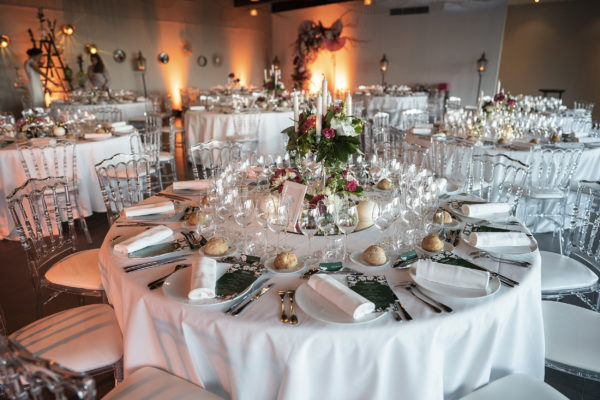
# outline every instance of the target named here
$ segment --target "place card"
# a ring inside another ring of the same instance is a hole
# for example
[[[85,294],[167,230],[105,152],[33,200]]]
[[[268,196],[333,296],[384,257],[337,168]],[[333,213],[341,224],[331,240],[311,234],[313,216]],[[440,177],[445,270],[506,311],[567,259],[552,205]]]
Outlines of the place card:
[[[285,201],[289,202],[289,215],[291,216],[290,221],[288,227],[287,226],[288,231],[296,232],[296,223],[302,211],[302,207],[305,195],[307,190],[307,186],[294,182],[289,181],[285,181],[283,185],[282,195]]]
[[[349,288],[375,304],[375,312],[379,312],[386,311],[396,300],[396,296],[388,284],[385,275],[363,276],[357,276],[349,275],[346,279]]]

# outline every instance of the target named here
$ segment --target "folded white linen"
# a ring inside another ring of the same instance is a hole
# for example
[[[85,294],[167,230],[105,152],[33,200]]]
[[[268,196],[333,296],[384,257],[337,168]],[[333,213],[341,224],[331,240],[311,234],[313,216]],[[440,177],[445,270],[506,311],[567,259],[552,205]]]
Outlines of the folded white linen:
[[[514,141],[511,143],[511,147],[518,149],[528,150],[533,147],[537,145],[538,144],[528,142],[518,141]]]
[[[479,248],[502,247],[524,247],[529,246],[531,242],[528,236],[522,232],[472,232],[469,236],[468,240],[471,245]]]
[[[158,225],[160,226],[155,226],[136,235],[114,246],[114,250],[118,253],[125,255],[142,249],[149,246],[159,243],[172,236],[173,232],[169,227]]]
[[[216,260],[208,257],[200,257],[198,260],[193,262],[191,272],[190,289],[187,297],[192,300],[198,300],[214,298],[216,294],[215,288],[216,284],[216,270],[217,264]]]
[[[487,289],[489,282],[490,275],[487,271],[477,270],[459,266],[444,264],[428,260],[419,260],[414,265],[416,269],[416,274],[417,278],[424,279],[429,281],[462,288],[473,289]]]
[[[191,111],[205,111],[205,106],[190,106],[189,109]]]
[[[461,208],[461,212],[466,216],[473,218],[482,217],[490,215],[503,215],[510,216],[510,206],[505,203],[482,203],[480,204],[463,204]]]
[[[109,138],[113,135],[110,133],[85,133],[84,136],[85,139],[98,139]]]
[[[203,180],[177,181],[173,183],[173,190],[184,190],[205,191],[211,189],[212,181],[205,179]]]
[[[52,145],[56,143],[56,140],[50,137],[42,137],[38,138],[32,138],[30,139],[31,143],[37,146],[41,146]]]
[[[126,124],[126,122],[124,121],[120,121],[116,122],[113,122],[109,125],[114,128],[119,127],[125,126]]]
[[[357,320],[374,311],[375,307],[374,303],[368,300],[332,277],[324,274],[315,274],[309,279],[308,284],[311,288],[354,319]]]
[[[420,128],[414,127],[412,131],[413,135],[428,135],[432,133],[432,129],[430,128]]]
[[[120,125],[122,126],[117,126],[113,128],[115,133],[128,133],[133,131],[134,129],[135,128],[131,125]]]
[[[163,202],[133,206],[124,208],[123,213],[125,217],[132,217],[163,213],[171,212],[175,210],[174,202],[170,201]]]

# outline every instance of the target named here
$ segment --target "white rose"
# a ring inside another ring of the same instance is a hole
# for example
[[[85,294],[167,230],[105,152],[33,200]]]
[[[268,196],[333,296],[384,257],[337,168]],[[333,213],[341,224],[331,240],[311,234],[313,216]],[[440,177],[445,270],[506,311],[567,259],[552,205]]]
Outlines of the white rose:
[[[66,132],[66,131],[64,127],[57,126],[53,128],[53,135],[56,137],[60,137],[65,136]]]

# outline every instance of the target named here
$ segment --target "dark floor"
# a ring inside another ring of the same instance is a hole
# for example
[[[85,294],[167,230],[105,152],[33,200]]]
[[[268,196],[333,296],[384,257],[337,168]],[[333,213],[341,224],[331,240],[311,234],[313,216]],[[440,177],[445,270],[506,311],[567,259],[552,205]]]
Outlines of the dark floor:
[[[0,244],[0,260],[4,260],[0,265],[0,303],[4,309],[6,315],[8,332],[12,332],[36,319],[35,314],[32,288],[28,276],[24,252],[18,242],[3,240]],[[546,381],[572,400],[600,400],[600,382],[593,382],[555,371],[546,368]],[[83,236],[79,235],[79,249],[99,247],[108,229],[106,214],[95,214],[87,219],[89,228],[93,239],[93,245],[88,245]],[[63,295],[51,302],[46,309],[46,313],[53,313],[71,307],[79,306],[76,296]],[[112,388],[112,377],[107,375],[97,377],[97,382],[99,397]],[[555,247],[551,235],[536,236],[541,249],[550,250]],[[98,301],[91,298],[88,303]]]

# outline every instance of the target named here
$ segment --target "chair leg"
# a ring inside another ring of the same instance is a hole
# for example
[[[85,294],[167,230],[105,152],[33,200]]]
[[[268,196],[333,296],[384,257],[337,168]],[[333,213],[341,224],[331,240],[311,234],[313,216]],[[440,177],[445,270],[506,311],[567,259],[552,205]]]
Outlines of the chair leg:
[[[85,218],[83,211],[80,205],[79,196],[78,191],[75,191],[74,196],[75,194],[75,201],[77,209],[79,216],[79,221],[85,237],[87,242],[91,245],[93,243]]]
[[[113,368],[114,372],[115,387],[123,381],[123,360],[122,358],[116,363],[115,363]]]
[[[175,160],[173,157],[170,161],[171,168],[172,172],[173,181],[177,181],[178,180],[177,173],[176,165]]]

